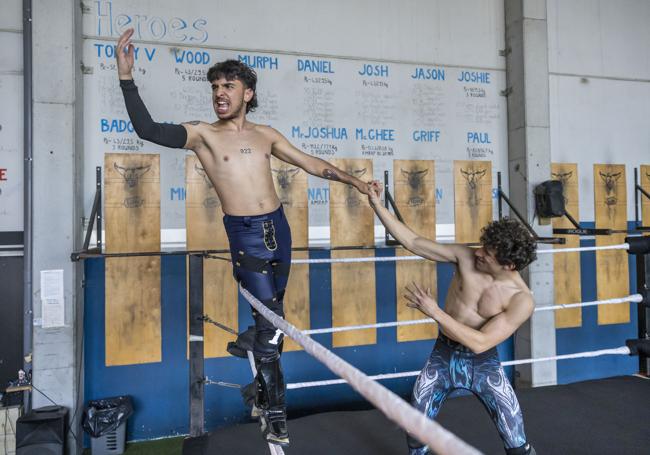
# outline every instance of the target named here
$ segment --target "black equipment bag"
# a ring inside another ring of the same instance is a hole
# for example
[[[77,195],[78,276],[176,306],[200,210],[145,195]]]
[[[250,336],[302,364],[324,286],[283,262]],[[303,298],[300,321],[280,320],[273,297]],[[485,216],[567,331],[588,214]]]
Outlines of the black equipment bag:
[[[563,193],[563,184],[557,180],[549,180],[541,183],[534,188],[535,203],[537,215],[541,218],[548,218],[564,216],[566,212],[565,207],[565,201]]]

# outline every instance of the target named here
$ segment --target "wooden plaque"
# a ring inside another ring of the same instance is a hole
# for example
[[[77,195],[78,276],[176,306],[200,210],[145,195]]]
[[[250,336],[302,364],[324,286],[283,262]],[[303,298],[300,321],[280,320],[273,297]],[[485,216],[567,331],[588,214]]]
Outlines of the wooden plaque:
[[[607,228],[619,230],[627,230],[627,203],[625,165],[594,164],[594,201],[596,228]],[[601,250],[596,252],[597,297],[599,300],[625,296],[629,295],[628,255],[625,250]],[[629,303],[611,305],[598,305],[598,324],[606,324],[627,323],[630,319]],[[596,236],[596,246],[603,246],[624,243],[626,234],[615,234],[608,236]]]
[[[394,199],[406,225],[423,237],[435,240],[436,236],[435,199],[435,172],[434,161],[428,160],[394,160],[393,165],[394,187]],[[420,311],[406,306],[407,301],[404,297],[406,285],[414,281],[425,289],[429,288],[433,296],[437,296],[437,271],[435,261],[402,261],[396,263],[396,287],[397,320],[401,321],[427,318]],[[422,324],[417,325],[397,327],[397,340],[401,342],[433,338],[437,336],[437,324]],[[412,253],[401,248],[396,250],[397,255],[412,255]]]
[[[455,239],[456,243],[471,243],[479,241],[482,228],[492,221],[492,166],[490,161],[454,161]]]
[[[105,264],[105,357],[107,366],[138,364],[161,361],[160,257],[128,257],[124,258],[107,258]],[[104,186],[106,241],[106,253],[160,251],[160,163],[158,154],[105,154]]]
[[[215,190],[198,158],[194,155],[188,155],[185,160],[186,204],[186,233],[188,250],[229,249],[229,244],[223,223],[223,213],[220,201]],[[230,262],[205,258],[203,270],[204,313],[214,320],[238,331],[238,293],[237,284],[232,275],[232,266]],[[235,336],[207,322],[204,325],[204,357],[209,358],[229,356],[226,350],[227,342],[235,340]],[[230,260],[230,253],[216,255]],[[186,280],[189,299],[189,275]]]
[[[375,272],[374,263],[332,263],[332,309],[333,327],[376,323]],[[374,213],[370,207],[366,196],[358,192],[354,187],[336,182],[330,182],[330,230],[331,246],[374,246]],[[337,347],[376,343],[376,329],[368,329],[357,331],[333,333],[333,346]],[[364,181],[372,180],[373,169],[371,159],[339,159],[332,162],[335,166]],[[361,257],[372,257],[375,251],[354,250],[350,251],[332,251],[332,258]]]
[[[337,327],[355,325],[373,324],[377,322],[376,313],[375,263],[370,262],[362,263],[344,263],[332,264],[331,270],[332,282],[332,326]],[[339,347],[372,344],[376,343],[376,329],[362,329],[364,330],[346,331],[333,334],[333,347]],[[340,250],[332,252],[332,258],[374,257],[374,250]]]
[[[272,157],[271,166],[276,191],[283,205],[283,209],[291,228],[292,244],[294,248],[308,248],[308,221],[307,174],[300,168]],[[283,304],[286,320],[300,329],[310,329],[309,264],[294,264],[291,268],[289,279],[284,298]],[[303,349],[288,337],[284,337],[284,351],[293,351]],[[293,259],[309,259],[309,252],[292,252]]]
[[[642,220],[642,225],[648,227],[650,226],[650,198],[640,195]],[[650,193],[650,165],[641,165],[640,168],[639,184],[646,192]],[[650,235],[648,232],[646,235]]]
[[[554,268],[554,299],[556,305],[581,302],[581,279],[580,252],[553,254]],[[562,181],[566,210],[574,219],[579,220],[579,196],[577,163],[552,163],[551,169],[552,179]],[[582,308],[569,308],[555,311],[555,320],[556,328],[580,327],[582,323]],[[580,235],[556,235],[566,239],[566,243],[562,245],[555,245],[554,248],[572,248],[580,246]],[[575,228],[566,217],[552,219],[553,228]]]

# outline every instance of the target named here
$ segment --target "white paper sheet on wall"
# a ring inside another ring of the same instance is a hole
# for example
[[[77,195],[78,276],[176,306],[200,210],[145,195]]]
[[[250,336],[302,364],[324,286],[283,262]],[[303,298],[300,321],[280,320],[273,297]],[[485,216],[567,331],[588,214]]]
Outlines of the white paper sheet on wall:
[[[65,314],[63,270],[43,270],[41,273],[41,292],[42,314],[42,327],[47,328],[60,327],[65,325]]]

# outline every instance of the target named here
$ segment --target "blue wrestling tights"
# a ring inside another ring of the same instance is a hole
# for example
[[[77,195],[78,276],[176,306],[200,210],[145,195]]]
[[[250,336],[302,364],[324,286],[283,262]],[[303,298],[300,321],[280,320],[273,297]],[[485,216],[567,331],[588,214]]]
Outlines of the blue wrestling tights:
[[[237,216],[225,215],[223,219],[229,241],[233,264],[233,273],[236,280],[266,306],[279,316],[284,317],[283,306],[283,298],[289,275],[291,259],[291,235],[288,223],[281,206],[276,211],[267,214],[254,216]],[[277,360],[280,354],[279,347],[282,341],[282,334],[265,318],[252,309],[256,330],[254,349],[255,358],[261,362]]]
[[[495,424],[508,454],[529,454],[532,449],[526,440],[521,409],[513,389],[502,368],[495,348],[480,354],[475,354],[464,346],[440,334],[429,358],[414,386],[411,404],[430,418],[435,419],[448,395],[455,389],[466,389],[476,395],[485,407]],[[424,455],[430,453],[427,448],[414,438],[407,436],[410,455]]]
[[[224,223],[229,240],[235,279],[269,309],[279,316],[284,318],[283,299],[289,275],[291,260],[291,236],[289,226],[281,206],[276,211],[267,214],[254,216],[224,216]],[[253,348],[257,371],[255,382],[255,405],[261,413],[265,438],[275,444],[287,445],[289,442],[286,421],[285,386],[280,361],[283,333],[256,311],[252,309],[255,326],[255,336]]]

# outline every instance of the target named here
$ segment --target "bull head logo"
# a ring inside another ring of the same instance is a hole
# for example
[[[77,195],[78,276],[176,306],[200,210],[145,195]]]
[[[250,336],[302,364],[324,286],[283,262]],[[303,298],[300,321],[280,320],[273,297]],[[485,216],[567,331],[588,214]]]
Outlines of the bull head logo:
[[[149,171],[152,165],[132,167],[124,167],[120,166],[116,163],[114,163],[114,167],[117,172],[124,178],[127,184],[128,188],[134,188],[139,182],[140,177]]]
[[[128,197],[123,200],[123,203],[124,207],[129,209],[141,207],[144,203],[144,199],[137,196],[131,196],[133,197]]]
[[[485,175],[488,169],[481,169],[475,170],[471,169],[467,170],[461,168],[460,171],[463,177],[467,182],[468,187],[469,191],[469,195],[468,204],[471,206],[478,206],[480,199],[478,191],[478,183]]]
[[[290,192],[291,186],[294,178],[298,173],[300,169],[296,167],[281,167],[278,169],[271,169],[277,181],[279,188],[279,199],[283,205],[291,206],[292,202]]]
[[[204,180],[205,183],[209,189],[213,188],[213,185],[208,176],[204,168],[197,163],[195,163],[194,168],[196,172],[200,175],[201,175]]]
[[[214,196],[210,196],[206,198],[205,198],[203,202],[203,206],[206,208],[210,209],[215,208],[220,206],[220,201],[218,197]]]
[[[563,194],[563,196],[565,204],[569,201],[568,200],[566,196],[566,189],[568,181],[571,179],[573,171],[568,171],[570,172],[563,172],[553,173],[551,174],[552,176],[555,180],[559,180],[562,184],[563,190],[562,188]]]
[[[599,174],[605,185],[606,194],[605,201],[606,206],[612,206],[617,203],[616,184],[620,178],[622,174],[621,172],[613,173],[608,172],[604,173],[599,170]]]
[[[360,205],[361,203],[358,192],[356,190],[352,185],[346,185],[346,207],[355,207]],[[356,169],[352,170],[348,169],[347,173],[356,177],[356,178],[360,178],[367,172],[367,167],[362,169]]]
[[[277,181],[281,189],[285,190],[289,188],[291,184],[293,179],[300,169],[296,167],[292,168],[284,167],[279,169],[272,169],[272,171],[276,176]]]
[[[408,206],[417,206],[421,205],[425,201],[421,194],[423,183],[423,177],[427,174],[429,169],[409,171],[402,169],[400,169],[403,175],[406,177],[408,185],[410,189],[410,194],[408,200]]]

